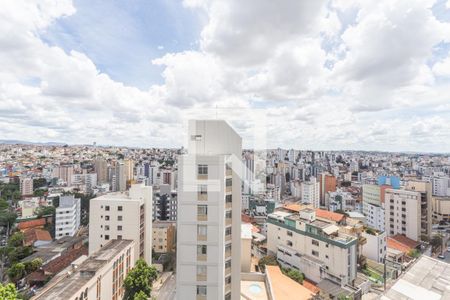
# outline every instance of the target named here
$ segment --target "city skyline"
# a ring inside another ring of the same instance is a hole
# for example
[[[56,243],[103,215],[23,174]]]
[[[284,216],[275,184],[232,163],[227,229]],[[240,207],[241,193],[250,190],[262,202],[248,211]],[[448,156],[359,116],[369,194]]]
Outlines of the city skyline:
[[[357,1],[317,1],[313,3],[293,1],[278,5],[272,1],[228,1],[202,0],[135,2],[127,6],[115,1],[66,1],[53,2],[8,1],[2,6],[0,26],[5,29],[0,35],[0,81],[0,138],[87,144],[92,143],[147,147],[179,147],[185,120],[192,118],[201,119],[212,117],[214,108],[231,111],[217,118],[226,120],[248,141],[248,111],[263,111],[267,117],[267,135],[270,148],[345,149],[428,152],[450,152],[449,102],[450,80],[450,2],[445,0],[429,1],[378,1],[374,3],[361,3]]]

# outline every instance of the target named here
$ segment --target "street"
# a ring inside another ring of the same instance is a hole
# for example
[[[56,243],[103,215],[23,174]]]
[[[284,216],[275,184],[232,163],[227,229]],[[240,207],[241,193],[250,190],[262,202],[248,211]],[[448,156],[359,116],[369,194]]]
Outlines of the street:
[[[157,300],[173,300],[175,299],[175,295],[176,289],[175,291],[176,286],[175,275],[171,275],[169,279],[166,280],[161,288],[157,291],[155,291],[154,295],[154,297],[155,295]]]

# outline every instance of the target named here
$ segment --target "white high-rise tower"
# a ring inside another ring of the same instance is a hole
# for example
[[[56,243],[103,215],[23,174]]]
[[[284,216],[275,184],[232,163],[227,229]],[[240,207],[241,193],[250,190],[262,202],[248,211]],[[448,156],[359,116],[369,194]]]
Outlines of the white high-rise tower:
[[[198,299],[212,300],[223,299],[240,299],[240,280],[241,180],[238,169],[241,165],[242,139],[225,121],[213,120],[189,121],[189,141],[188,154],[181,157],[180,161],[178,205],[177,270],[177,299],[189,300]]]

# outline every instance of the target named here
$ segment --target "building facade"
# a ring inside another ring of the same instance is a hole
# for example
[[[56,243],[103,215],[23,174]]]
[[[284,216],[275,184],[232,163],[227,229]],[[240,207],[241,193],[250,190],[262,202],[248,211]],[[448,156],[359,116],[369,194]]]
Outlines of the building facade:
[[[65,236],[74,236],[78,230],[80,226],[81,214],[81,199],[77,198],[73,195],[67,196],[60,196],[59,207],[56,208],[55,217],[55,238],[59,239]]]
[[[153,250],[157,253],[166,253],[175,251],[176,241],[176,223],[168,221],[155,221],[152,226],[153,228],[152,238],[153,240],[152,244]]]
[[[241,170],[241,138],[225,121],[213,120],[206,121],[190,121],[188,133],[189,141],[188,154],[181,156],[179,171],[178,212],[177,228],[178,232],[177,243],[177,299],[183,300],[202,299],[214,300],[221,299],[240,299],[241,211],[241,178],[235,170]]]
[[[135,253],[135,257],[145,259],[147,263],[151,264],[152,240],[152,187],[146,186],[142,184],[136,184],[131,186],[130,190],[126,192],[114,192],[90,200],[89,231],[89,254],[93,253],[97,251],[113,239],[127,239],[136,241]]]
[[[320,206],[320,185],[316,180],[314,177],[311,177],[310,181],[304,182],[301,183],[301,198],[303,203],[307,203],[312,204],[314,208],[319,208]]]

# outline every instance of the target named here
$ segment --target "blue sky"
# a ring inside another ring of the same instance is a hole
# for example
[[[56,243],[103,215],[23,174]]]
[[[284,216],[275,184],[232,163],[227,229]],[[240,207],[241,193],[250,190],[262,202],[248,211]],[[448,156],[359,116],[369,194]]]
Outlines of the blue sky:
[[[152,65],[151,60],[162,56],[167,52],[178,52],[190,49],[197,50],[200,31],[202,26],[198,11],[183,7],[181,1],[175,0],[129,0],[125,2],[117,0],[75,0],[74,5],[77,11],[75,14],[57,19],[41,36],[43,40],[51,45],[58,46],[68,52],[74,50],[84,53],[92,60],[100,71],[106,73],[114,80],[146,90],[153,84],[160,84],[164,81],[161,76],[163,67]]]

